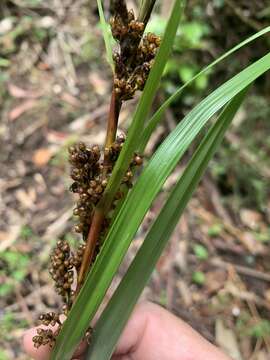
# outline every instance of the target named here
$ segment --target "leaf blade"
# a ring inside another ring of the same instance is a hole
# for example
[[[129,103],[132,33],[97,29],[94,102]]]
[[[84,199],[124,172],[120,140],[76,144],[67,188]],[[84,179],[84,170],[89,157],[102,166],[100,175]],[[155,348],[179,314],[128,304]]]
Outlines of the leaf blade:
[[[145,240],[138,252],[121,282],[98,321],[94,329],[91,345],[87,354],[87,359],[96,360],[106,360],[110,358],[127,320],[151,274],[157,261],[163,250],[188,201],[191,197],[212,156],[221,142],[225,132],[243,101],[246,94],[246,90],[242,90],[227,106],[221,114],[216,122],[209,131],[193,156],[184,172],[180,178],[147,235]]]
[[[73,350],[87,328],[97,310],[110,283],[139,225],[152,202],[168,176],[179,160],[193,139],[212,116],[237,94],[270,68],[270,53],[269,53],[245,69],[221,86],[194,108],[166,139],[153,156],[124,203],[116,219],[112,225],[99,255],[85,282],[57,339],[56,345],[52,354],[52,359],[68,359],[72,354]],[[80,309],[84,309],[83,314]]]
[[[139,10],[138,20],[141,21],[146,24],[148,21],[151,13],[156,2],[156,0],[143,0],[145,1],[141,1],[140,5]]]
[[[101,0],[97,0],[98,9],[101,27],[102,28],[102,32],[105,45],[106,51],[107,60],[112,69],[113,73],[114,72],[114,68],[113,53],[111,45],[110,36],[109,32],[108,27],[109,26],[106,21],[102,5],[102,1]]]

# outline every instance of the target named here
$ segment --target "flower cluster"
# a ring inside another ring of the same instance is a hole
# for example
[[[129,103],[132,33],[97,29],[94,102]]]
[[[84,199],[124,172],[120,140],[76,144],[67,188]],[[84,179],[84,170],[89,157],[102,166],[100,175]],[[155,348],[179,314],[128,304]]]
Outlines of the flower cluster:
[[[71,300],[69,300],[73,294],[71,287],[74,281],[73,261],[73,257],[71,253],[69,244],[65,241],[61,240],[57,242],[56,246],[53,250],[50,257],[51,261],[51,266],[49,271],[55,283],[55,287],[56,291],[63,299],[64,303],[67,303]]]
[[[54,333],[52,329],[48,329],[38,328],[37,331],[37,335],[34,336],[32,340],[33,340],[34,347],[38,348],[42,345],[49,345],[51,348],[54,344],[58,333],[57,329]]]
[[[80,245],[74,255],[72,252],[69,245],[66,241],[60,240],[57,243],[50,256],[51,266],[49,271],[55,283],[56,292],[61,296],[64,304],[62,310],[66,316],[74,300],[74,291],[72,288],[75,281],[75,273],[80,267],[83,252],[85,245]],[[40,315],[39,319],[43,326],[52,326],[58,325],[57,330],[38,328],[37,333],[33,338],[34,346],[38,348],[39,346],[48,344],[52,347],[63,323],[60,320],[60,314],[54,312],[50,312],[45,314]]]
[[[89,147],[85,144],[81,142],[69,148],[70,155],[69,160],[72,166],[71,171],[71,177],[74,181],[70,188],[71,191],[80,195],[76,205],[72,213],[79,218],[79,223],[74,228],[75,231],[82,234],[85,241],[90,227],[94,208],[101,198],[106,187],[114,165],[117,160],[125,140],[125,135],[119,135],[114,143],[109,148],[105,148],[103,156],[101,156],[101,152],[98,146]],[[122,183],[128,187],[132,187],[132,179],[133,175],[132,170],[134,166],[140,166],[142,163],[142,158],[137,154],[135,154],[129,169],[128,169]],[[108,218],[104,220],[103,229],[109,226]],[[116,195],[115,201],[119,200],[121,193],[120,190]],[[105,166],[104,161],[105,156],[107,160]]]
[[[85,245],[83,244],[79,246],[74,254],[72,253],[69,245],[66,241],[60,240],[57,243],[50,256],[51,266],[49,271],[55,283],[56,292],[61,296],[64,304],[62,310],[62,311],[66,316],[74,300],[74,291],[72,288],[75,281],[75,273],[79,270]],[[62,326],[62,323],[60,319],[60,314],[54,312],[50,312],[45,314],[40,315],[39,319],[44,326],[53,326],[58,325],[57,330],[38,328],[37,333],[33,338],[34,346],[38,348],[39,346],[48,344],[52,347]]]
[[[39,319],[43,325],[47,326],[52,325],[50,326],[55,326],[57,324],[61,324],[59,317],[59,314],[58,314],[54,312],[50,312],[45,314],[40,315]]]
[[[154,34],[149,33],[144,36],[143,35],[145,24],[135,19],[133,11],[128,11],[123,1],[120,1],[121,5],[110,21],[113,36],[119,44],[119,51],[114,53],[115,71],[114,87],[116,95],[120,101],[131,99],[137,90],[143,90],[146,81],[150,70],[153,64],[154,59],[160,44],[160,38]]]
[[[73,264],[78,274],[82,261],[82,259],[85,248],[85,244],[80,244],[76,251],[75,252],[73,258]]]
[[[106,173],[104,170],[104,164],[99,147],[97,146],[88,147],[82,142],[69,148],[70,155],[69,160],[72,166],[71,171],[71,177],[74,181],[70,188],[71,191],[79,195],[79,199],[73,211],[74,215],[79,217],[79,223],[74,228],[75,231],[83,234],[83,239],[86,240],[91,223],[92,216],[95,205],[99,202],[106,187],[108,182],[108,177],[112,171],[113,165],[117,159],[121,150],[125,138],[121,136],[117,138],[116,142],[109,148],[104,150],[104,155],[110,160],[107,166]]]
[[[88,230],[91,224],[91,218],[93,207],[99,200],[104,188],[101,184],[97,184],[96,178],[98,179],[102,170],[102,166],[99,162],[100,156],[100,150],[98,146],[87,147],[82,141],[76,145],[69,147],[69,160],[72,166],[70,176],[74,181],[70,188],[71,191],[79,194],[79,199],[77,203],[77,206],[74,210],[74,215],[79,217],[80,222],[75,227],[75,232],[83,233],[84,237],[87,236]]]

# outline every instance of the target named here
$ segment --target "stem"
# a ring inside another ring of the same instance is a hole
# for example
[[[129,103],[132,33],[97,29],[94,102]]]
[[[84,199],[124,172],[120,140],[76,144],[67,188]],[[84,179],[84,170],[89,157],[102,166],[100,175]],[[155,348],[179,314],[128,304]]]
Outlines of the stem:
[[[79,273],[76,294],[78,294],[90,267],[94,256],[97,243],[105,216],[106,211],[109,207],[107,203],[106,206],[97,206],[94,212],[92,223],[90,228],[86,242],[86,247],[83,256],[82,262]],[[116,136],[119,115],[121,107],[121,103],[117,97],[113,87],[111,98],[109,114],[108,118],[106,138],[104,148],[104,154],[109,154],[105,150],[111,146],[115,140]],[[103,176],[105,177],[107,173],[107,169],[109,165],[109,160],[108,156],[104,155],[104,167]]]
[[[100,209],[96,209],[94,213],[92,224],[89,230],[89,231],[86,243],[86,247],[84,253],[80,270],[78,277],[78,281],[76,291],[77,295],[84,281],[86,275],[93,259],[94,254],[97,242],[102,225],[104,218],[104,214]]]
[[[114,88],[113,88],[111,96],[110,108],[108,120],[107,125],[107,130],[105,144],[104,149],[109,148],[113,143],[115,141],[118,123],[119,114],[121,107],[121,103],[117,97]],[[105,150],[104,163],[104,167],[105,169],[107,164],[108,165],[109,160],[107,156],[106,157],[106,152]]]

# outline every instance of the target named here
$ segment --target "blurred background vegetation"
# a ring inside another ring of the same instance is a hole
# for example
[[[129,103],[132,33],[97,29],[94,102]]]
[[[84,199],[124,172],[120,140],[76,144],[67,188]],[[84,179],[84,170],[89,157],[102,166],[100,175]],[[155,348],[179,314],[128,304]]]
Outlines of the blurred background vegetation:
[[[27,359],[19,345],[24,328],[35,325],[39,314],[60,305],[47,270],[50,249],[58,238],[65,238],[75,245],[79,240],[72,229],[72,196],[68,191],[69,181],[66,150],[69,144],[79,139],[92,143],[102,144],[105,136],[105,125],[111,85],[111,73],[105,59],[105,53],[95,1],[82,0],[1,0],[0,6],[0,224],[0,359]],[[238,114],[220,149],[183,217],[142,298],[158,302],[187,321],[211,341],[221,346],[235,359],[270,359],[270,258],[269,254],[270,232],[270,117],[269,97],[270,82],[268,73],[253,86],[243,108]],[[153,106],[157,107],[182,84],[190,79],[201,69],[230,48],[257,31],[269,25],[270,9],[268,0],[247,1],[241,0],[190,0],[175,42],[173,56],[167,64],[161,88]],[[170,108],[147,149],[146,158],[192,107],[224,81],[267,52],[270,44],[268,34],[220,64],[212,71],[196,80]],[[160,198],[153,206],[132,245],[128,256],[119,272],[120,278],[140,244],[149,224],[158,212],[160,203],[175,180],[173,175],[166,184]],[[159,0],[155,13],[147,29],[162,35],[171,3]],[[122,110],[120,126],[124,132],[136,102],[132,101]],[[137,10],[136,1],[128,1],[129,6]],[[108,293],[108,298],[118,282],[117,278]],[[104,8],[108,10],[109,1],[104,0]],[[175,171],[181,171],[183,163]]]

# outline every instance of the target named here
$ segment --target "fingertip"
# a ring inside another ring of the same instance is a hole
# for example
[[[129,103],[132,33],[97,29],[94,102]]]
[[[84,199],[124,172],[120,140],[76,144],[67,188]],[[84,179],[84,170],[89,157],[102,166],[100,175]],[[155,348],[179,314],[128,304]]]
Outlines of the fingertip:
[[[39,348],[34,347],[33,341],[32,339],[37,333],[37,328],[33,328],[28,330],[24,333],[22,340],[22,344],[25,351],[31,358],[38,360],[48,360],[49,358],[50,353],[51,349],[49,345],[40,346]]]

